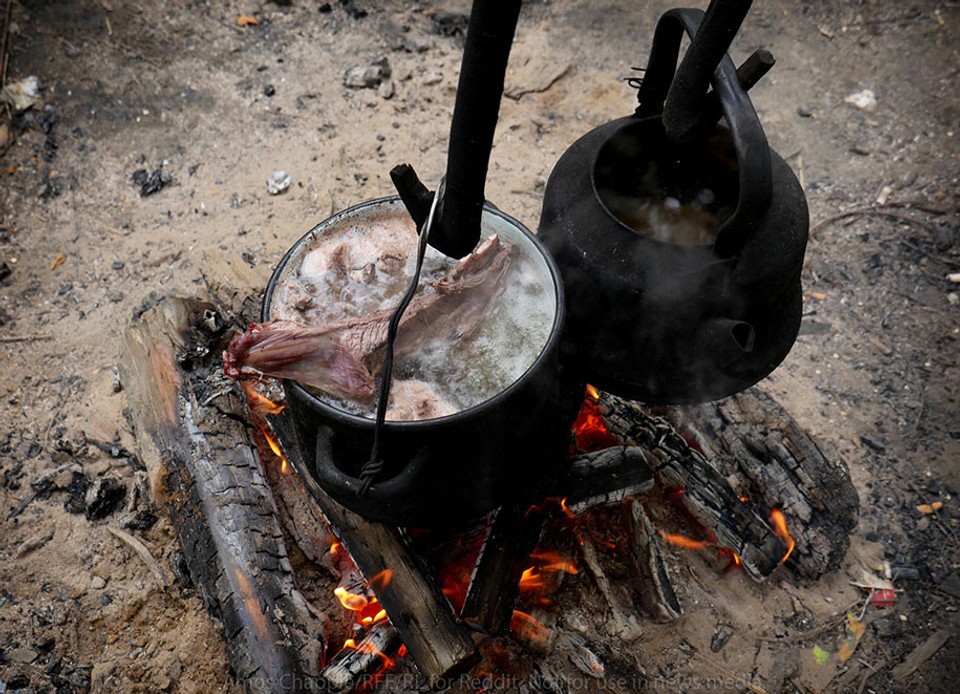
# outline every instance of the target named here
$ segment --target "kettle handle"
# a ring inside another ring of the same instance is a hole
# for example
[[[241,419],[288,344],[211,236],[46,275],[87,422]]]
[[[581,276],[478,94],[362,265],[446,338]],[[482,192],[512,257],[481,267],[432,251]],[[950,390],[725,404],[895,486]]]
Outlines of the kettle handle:
[[[721,257],[735,256],[752,230],[758,226],[765,216],[772,198],[772,177],[769,145],[755,110],[737,75],[736,68],[729,54],[724,53],[710,81],[719,98],[736,150],[739,178],[739,200],[733,215],[722,224],[714,244],[714,251]],[[675,78],[681,40],[684,32],[697,42],[697,31],[704,17],[703,10],[682,8],[671,10],[662,15],[655,30],[653,43],[645,72],[638,94],[639,105],[634,114],[639,117],[662,116],[665,102]]]

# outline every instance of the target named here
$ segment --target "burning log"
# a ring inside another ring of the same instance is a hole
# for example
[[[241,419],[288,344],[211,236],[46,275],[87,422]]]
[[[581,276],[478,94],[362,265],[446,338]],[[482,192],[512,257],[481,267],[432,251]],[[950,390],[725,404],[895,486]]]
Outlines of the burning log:
[[[779,508],[792,521],[790,530],[796,540],[796,548],[787,562],[803,578],[814,579],[839,566],[849,546],[850,536],[858,521],[859,498],[845,465],[838,455],[814,441],[772,397],[756,387],[723,400],[686,408],[669,408],[664,416],[697,443],[725,477],[739,478],[751,500],[768,508]]]
[[[383,524],[369,521],[338,504],[308,475],[299,475],[302,481],[364,576],[368,578],[390,571],[390,580],[381,584],[375,592],[391,623],[397,630],[403,643],[430,687],[467,670],[480,660],[475,645],[466,628],[457,621],[446,599],[420,562],[394,530]],[[284,414],[268,418],[295,469],[299,467],[299,452],[295,444],[292,425]]]
[[[737,555],[745,571],[755,580],[763,581],[781,562],[788,552],[784,543],[757,512],[749,501],[742,500],[726,479],[697,451],[692,449],[672,425],[662,418],[650,416],[638,404],[601,392],[599,403],[601,411],[612,433],[620,437],[625,443],[643,448],[647,455],[647,461],[661,484],[681,490],[680,499],[685,509],[702,525],[713,533],[718,544],[729,549]]]
[[[660,543],[660,538],[654,529],[641,503],[635,499],[626,499],[622,507],[624,523],[632,540],[632,550],[629,554],[641,599],[641,603],[648,615],[659,622],[670,622],[680,617],[684,611],[673,589]]]
[[[355,691],[376,678],[377,674],[388,668],[392,661],[392,655],[401,647],[401,641],[398,631],[389,622],[383,621],[374,625],[360,642],[346,646],[323,670],[318,681],[316,690],[333,694],[344,694]]]
[[[591,507],[619,502],[628,497],[646,493],[654,485],[653,473],[646,461],[643,449],[635,446],[616,446],[577,456],[560,486],[567,500],[567,507],[576,513]]]
[[[141,456],[151,477],[152,494],[171,516],[193,580],[199,588],[208,611],[222,621],[231,668],[250,691],[300,691],[315,672],[324,649],[325,617],[314,612],[295,586],[273,499],[244,426],[227,412],[241,413],[243,404],[229,391],[216,392],[212,369],[185,369],[208,356],[219,334],[220,319],[214,307],[192,300],[167,298],[146,313],[126,331],[120,368]],[[217,408],[208,404],[217,398]]]
[[[461,611],[461,618],[472,627],[486,634],[502,634],[509,628],[519,593],[520,578],[539,539],[544,515],[537,509],[526,509],[517,505],[503,506],[495,512],[485,538],[467,590],[467,596]]]

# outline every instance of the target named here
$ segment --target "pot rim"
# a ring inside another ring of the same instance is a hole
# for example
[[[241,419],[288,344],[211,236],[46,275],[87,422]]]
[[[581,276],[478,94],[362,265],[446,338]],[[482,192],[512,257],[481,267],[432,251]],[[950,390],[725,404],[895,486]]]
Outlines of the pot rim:
[[[439,425],[454,425],[482,414],[491,409],[523,387],[526,383],[558,347],[561,338],[565,306],[564,288],[559,269],[553,258],[533,232],[515,218],[501,211],[490,203],[484,202],[483,215],[492,214],[513,225],[532,247],[537,251],[548,270],[553,284],[555,307],[553,323],[546,341],[537,356],[523,374],[504,389],[479,404],[443,417],[409,421],[385,420],[384,429],[412,433],[433,428]],[[315,233],[320,227],[331,225],[340,219],[367,208],[380,205],[403,203],[398,195],[368,200],[346,208],[318,223],[292,244],[275,268],[266,287],[261,308],[261,321],[271,320],[269,313],[274,292],[283,272],[298,251]],[[351,413],[333,406],[317,397],[296,380],[281,379],[285,386],[291,388],[312,407],[335,420],[362,429],[374,429],[377,424],[375,419]]]

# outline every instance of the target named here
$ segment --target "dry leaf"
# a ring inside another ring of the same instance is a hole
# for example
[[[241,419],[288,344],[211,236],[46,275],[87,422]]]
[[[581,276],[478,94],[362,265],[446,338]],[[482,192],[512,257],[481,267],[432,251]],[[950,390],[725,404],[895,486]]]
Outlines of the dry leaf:
[[[240,15],[236,21],[237,25],[241,27],[250,26],[255,26],[259,25],[259,20],[254,17],[247,15]]]

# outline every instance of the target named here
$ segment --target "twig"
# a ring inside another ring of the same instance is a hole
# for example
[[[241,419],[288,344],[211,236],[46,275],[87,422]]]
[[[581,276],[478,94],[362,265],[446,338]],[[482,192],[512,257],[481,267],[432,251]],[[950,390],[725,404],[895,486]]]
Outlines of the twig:
[[[886,665],[886,659],[883,660],[876,666],[871,665],[862,659],[858,658],[858,661],[868,670],[861,679],[857,694],[863,694],[868,680],[882,668]]]
[[[899,243],[904,246],[913,250],[929,258],[943,263],[948,265],[960,267],[960,262],[949,260],[938,256],[910,242],[900,238]]]
[[[163,591],[169,586],[165,575],[159,564],[144,544],[134,536],[122,530],[107,525],[107,530],[116,537],[129,545],[146,565],[154,575]]]
[[[54,339],[52,335],[25,335],[23,336],[0,336],[0,344],[5,343],[28,342]]]
[[[2,49],[0,49],[0,90],[6,85],[6,79],[8,63],[8,54],[10,27],[12,12],[12,4],[13,0],[7,0],[4,17],[4,29],[2,41]]]
[[[837,214],[819,222],[810,228],[810,234],[814,233],[823,227],[844,219],[852,217],[874,216],[883,217],[894,219],[921,227],[934,234],[936,230],[932,225],[904,214],[885,209],[871,208],[858,208]]]

